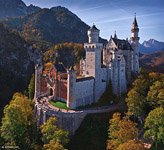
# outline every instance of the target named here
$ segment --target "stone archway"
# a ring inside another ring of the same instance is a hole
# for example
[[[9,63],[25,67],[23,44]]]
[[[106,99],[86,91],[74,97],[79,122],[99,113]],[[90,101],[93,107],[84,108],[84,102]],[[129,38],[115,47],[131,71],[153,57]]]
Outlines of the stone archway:
[[[54,93],[52,88],[50,88],[50,96],[53,96]]]

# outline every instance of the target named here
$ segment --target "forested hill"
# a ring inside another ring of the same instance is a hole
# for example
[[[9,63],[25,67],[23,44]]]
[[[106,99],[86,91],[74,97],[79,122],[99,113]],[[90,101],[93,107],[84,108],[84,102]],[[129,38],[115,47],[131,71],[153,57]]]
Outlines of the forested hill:
[[[8,30],[1,24],[0,25],[0,97],[1,103],[0,101],[1,106],[6,103],[6,101],[11,95],[13,91],[23,91],[25,87],[28,83],[32,73],[33,65],[28,54],[27,48],[25,46],[26,43],[25,42],[19,35]]]
[[[90,27],[74,14],[66,8],[59,6],[48,9],[46,8],[29,15],[22,18],[16,18],[8,19],[4,22],[10,29],[14,29],[18,31],[26,40],[38,43],[40,41],[45,42],[49,42],[54,44],[59,43],[66,42],[85,43],[88,39],[87,35],[87,31]],[[102,40],[100,37],[100,41],[104,43],[106,42],[106,40]]]
[[[160,51],[158,51],[151,54],[141,54],[140,57],[140,66],[147,70],[152,71],[156,71],[162,73],[164,73],[164,66],[163,68],[164,64],[164,51],[162,50]]]

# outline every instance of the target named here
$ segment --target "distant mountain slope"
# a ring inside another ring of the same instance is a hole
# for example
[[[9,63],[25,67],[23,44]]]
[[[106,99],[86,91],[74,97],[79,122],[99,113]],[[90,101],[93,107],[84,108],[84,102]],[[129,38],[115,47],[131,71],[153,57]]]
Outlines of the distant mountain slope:
[[[59,6],[58,7],[54,7],[50,9],[41,9],[41,10],[34,13],[23,18],[8,19],[8,20],[4,22],[9,28],[18,30],[23,37],[28,41],[33,41],[37,42],[40,41],[49,42],[54,44],[59,43],[66,42],[85,43],[88,39],[87,35],[87,31],[89,28],[89,26],[83,22],[83,21],[70,11],[66,8]],[[100,37],[100,41],[104,43],[107,40],[102,40]]]
[[[25,41],[17,34],[7,30],[4,27],[1,23],[0,26],[0,101],[1,99],[0,103],[2,107],[2,103],[3,104],[7,102],[3,100],[6,100],[11,96],[12,92],[17,91],[23,91],[28,83],[31,76],[31,74],[33,70],[33,64],[30,60],[30,56],[29,55],[26,47],[25,46]]]
[[[148,70],[155,71],[159,72],[164,73],[164,50],[163,50],[150,54],[141,54],[140,59],[140,63],[141,67],[142,67]]]
[[[140,44],[139,48],[141,53],[143,53],[148,54],[153,53],[160,50],[164,50],[164,42],[160,42],[156,40],[152,39],[149,39],[151,40],[145,41],[141,44]]]
[[[2,19],[14,17],[24,16],[28,14],[30,14],[39,10],[40,10],[40,8],[32,5],[28,6],[26,6],[26,4],[21,0],[0,0],[0,19]]]

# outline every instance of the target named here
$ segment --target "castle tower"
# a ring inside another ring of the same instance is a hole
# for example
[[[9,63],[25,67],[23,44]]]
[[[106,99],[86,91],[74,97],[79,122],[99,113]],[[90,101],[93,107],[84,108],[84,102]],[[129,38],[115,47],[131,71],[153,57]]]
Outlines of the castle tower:
[[[97,29],[95,25],[93,25],[88,31],[89,44],[90,43],[98,43],[99,39],[99,35],[100,31]]]
[[[39,95],[40,97],[41,92],[40,94],[40,83],[41,85],[40,81],[41,83],[40,79],[42,74],[42,69],[43,69],[41,65],[37,64],[35,67],[35,90],[34,99],[36,100]]]
[[[94,87],[95,92],[95,96],[94,100],[96,101],[100,98],[101,94],[100,93],[99,86],[101,82],[100,75],[101,77],[101,53],[103,48],[103,44],[101,43],[99,43],[99,35],[100,31],[97,29],[95,25],[93,25],[88,31],[88,43],[84,43],[84,47],[86,52],[86,56],[85,73],[85,77],[90,76],[95,77],[95,83]]]
[[[84,43],[84,47],[86,52],[86,72],[85,76],[91,76],[95,77],[96,75],[96,71],[100,69],[101,67],[101,53],[103,46],[103,44],[99,43],[99,32],[100,32],[96,27],[94,24],[88,31],[88,43]]]
[[[75,90],[76,80],[76,76],[74,70],[68,70],[67,73],[68,76],[67,81],[67,107],[73,109],[77,108],[76,107],[76,102],[75,99],[76,101],[75,94]]]
[[[135,75],[138,74],[139,70],[139,47],[138,49],[139,45],[139,40],[140,38],[138,36],[139,30],[137,21],[136,17],[136,13],[134,19],[131,30],[131,39],[130,37],[131,41],[131,44],[134,51],[133,52],[133,59],[132,57],[133,61],[133,64],[132,69],[133,67],[133,72]]]

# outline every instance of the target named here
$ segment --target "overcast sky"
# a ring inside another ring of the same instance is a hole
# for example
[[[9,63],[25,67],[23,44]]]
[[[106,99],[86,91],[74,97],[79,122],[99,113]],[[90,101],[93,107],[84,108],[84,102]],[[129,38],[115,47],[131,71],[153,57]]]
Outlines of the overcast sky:
[[[142,42],[151,38],[153,38],[160,41],[164,41],[164,0],[22,0],[28,5],[32,4],[43,8],[50,8],[56,6],[63,6],[67,8],[74,13],[82,20],[86,23],[91,26],[94,23],[100,30],[100,36],[103,38],[109,39],[110,35],[114,33],[114,31],[116,31],[118,36],[118,38],[124,39],[128,37],[130,37],[130,32],[132,21],[133,23],[134,14],[136,11],[138,23],[140,30],[139,36],[141,37],[140,42]]]

